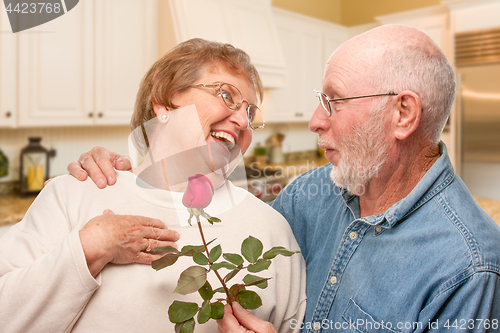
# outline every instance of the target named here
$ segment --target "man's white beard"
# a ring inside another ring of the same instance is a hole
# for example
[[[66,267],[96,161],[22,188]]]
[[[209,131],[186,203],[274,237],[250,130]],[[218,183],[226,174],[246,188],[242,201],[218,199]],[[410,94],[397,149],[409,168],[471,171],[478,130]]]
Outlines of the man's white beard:
[[[387,148],[384,132],[383,123],[380,118],[380,112],[375,111],[376,115],[372,114],[361,126],[353,128],[352,134],[341,138],[337,145],[340,156],[340,160],[337,166],[333,165],[330,173],[330,177],[337,186],[347,189],[351,194],[361,195],[365,193],[366,187],[369,183],[378,173],[387,160]]]

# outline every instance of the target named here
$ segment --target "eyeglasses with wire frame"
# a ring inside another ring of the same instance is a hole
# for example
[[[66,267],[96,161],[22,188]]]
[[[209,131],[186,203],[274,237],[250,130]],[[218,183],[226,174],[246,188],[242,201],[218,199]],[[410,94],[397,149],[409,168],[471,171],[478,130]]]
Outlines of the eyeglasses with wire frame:
[[[323,108],[326,112],[329,118],[332,114],[332,108],[331,103],[339,101],[355,99],[373,97],[381,96],[398,95],[398,93],[390,92],[391,93],[374,94],[351,97],[339,98],[330,99],[325,93],[320,91],[314,90]]]
[[[216,92],[216,96],[220,97],[228,108],[234,111],[239,110],[244,101],[248,105],[246,109],[248,124],[253,130],[257,130],[265,127],[265,123],[264,118],[260,109],[255,105],[250,103],[246,100],[244,100],[242,94],[238,88],[231,84],[227,83],[218,83],[214,84],[199,84],[191,86],[193,88],[217,88]]]

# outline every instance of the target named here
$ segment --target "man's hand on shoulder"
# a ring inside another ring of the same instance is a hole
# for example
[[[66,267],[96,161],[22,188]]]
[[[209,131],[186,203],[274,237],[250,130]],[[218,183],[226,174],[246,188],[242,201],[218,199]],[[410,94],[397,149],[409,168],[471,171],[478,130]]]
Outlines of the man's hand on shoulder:
[[[129,158],[115,153],[103,147],[97,146],[91,149],[91,151],[83,153],[76,162],[72,162],[68,165],[67,169],[71,175],[81,181],[85,181],[89,176],[99,188],[103,188],[109,185],[115,184],[116,180],[116,173],[114,169],[118,170],[127,171],[131,170],[131,162]]]

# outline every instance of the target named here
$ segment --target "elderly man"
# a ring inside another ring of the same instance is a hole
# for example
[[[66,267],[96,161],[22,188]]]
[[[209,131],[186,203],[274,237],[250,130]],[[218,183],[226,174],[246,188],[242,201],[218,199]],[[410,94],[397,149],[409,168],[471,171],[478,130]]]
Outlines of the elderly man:
[[[326,149],[325,156],[332,164],[307,172],[285,188],[271,205],[289,221],[307,264],[307,309],[304,321],[295,323],[306,332],[322,331],[399,332],[436,330],[469,331],[500,331],[500,228],[476,203],[464,184],[454,172],[444,145],[439,139],[454,100],[456,85],[453,70],[442,51],[426,34],[412,27],[390,25],[377,28],[351,39],[338,48],[328,60],[323,81],[323,92],[317,92],[320,102],[308,127],[319,136],[319,147]],[[273,332],[272,326],[259,320],[238,305],[226,308],[226,316],[219,323],[220,332],[243,332],[247,329],[257,332]],[[75,163],[71,168],[73,175],[82,170]],[[91,171],[95,175],[101,175],[99,171]]]

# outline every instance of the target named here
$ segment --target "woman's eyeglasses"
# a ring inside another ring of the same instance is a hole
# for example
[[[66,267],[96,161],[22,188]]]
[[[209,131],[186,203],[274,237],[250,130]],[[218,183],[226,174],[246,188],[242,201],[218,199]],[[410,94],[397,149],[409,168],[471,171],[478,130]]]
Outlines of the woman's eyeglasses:
[[[246,100],[244,100],[242,94],[234,85],[227,83],[220,83],[216,84],[199,84],[190,87],[197,88],[216,88],[216,96],[220,97],[228,108],[234,111],[239,110],[243,103],[246,102],[247,104],[246,112],[249,126],[254,130],[264,128],[265,124],[263,116],[261,110],[255,105],[250,103]]]

